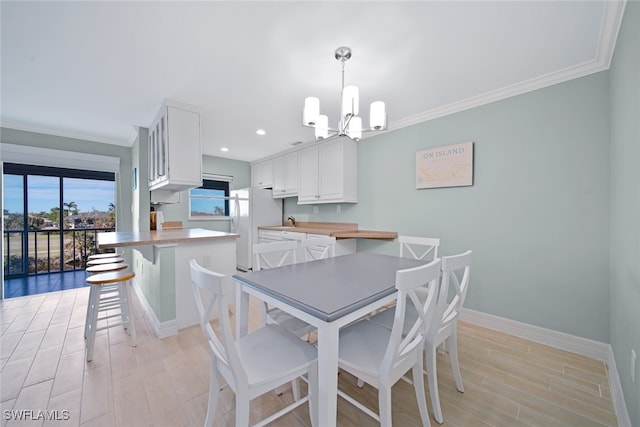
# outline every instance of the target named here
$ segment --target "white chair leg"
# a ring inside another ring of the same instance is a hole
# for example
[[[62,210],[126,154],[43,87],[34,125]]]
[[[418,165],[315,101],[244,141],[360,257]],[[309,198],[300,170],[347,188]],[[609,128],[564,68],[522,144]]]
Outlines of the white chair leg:
[[[318,409],[317,401],[319,394],[319,388],[317,366],[317,362],[312,365],[308,374],[308,386],[309,402],[308,400],[310,418],[312,427],[319,427],[318,420],[317,407]]]
[[[209,396],[208,401],[208,407],[205,422],[205,427],[212,427],[213,425],[219,395],[220,387],[218,375],[215,358],[211,358],[210,371]]]
[[[381,384],[378,393],[379,407],[379,411],[380,423],[381,427],[392,427],[391,392],[391,387],[386,385]]]
[[[120,305],[120,310],[123,328],[129,337],[131,334],[129,318],[129,305],[128,300],[126,283],[119,283],[117,289],[118,296]]]
[[[137,337],[134,318],[132,307],[131,291],[130,288],[132,282],[130,280],[121,284],[124,288],[124,292],[126,297],[127,313],[128,319],[128,324],[129,330],[127,331],[130,336],[131,340],[131,346],[137,346]]]
[[[456,383],[456,387],[459,392],[464,392],[464,389],[460,370],[459,366],[457,348],[457,329],[454,324],[452,329],[452,333],[450,337],[449,350],[450,359],[453,372]]]
[[[87,340],[86,347],[86,361],[88,362],[92,360],[93,353],[95,341],[96,330],[97,326],[98,312],[98,308],[100,296],[100,290],[98,287],[92,294],[92,298],[89,303],[94,307],[91,310],[91,321],[89,327]],[[93,286],[98,286],[96,285],[90,285]]]
[[[262,319],[262,323],[261,326],[265,326],[268,322],[267,313],[268,308],[266,302],[262,302],[262,300],[259,304],[260,308],[260,318]]]
[[[90,292],[89,299],[87,305],[87,312],[86,316],[84,334],[84,335],[85,340],[88,336],[90,325],[92,319],[93,301],[93,294],[95,291],[95,286],[91,285],[90,286]]]
[[[236,390],[236,396],[235,403],[236,407],[235,414],[235,427],[249,427],[250,415],[250,401],[248,395],[248,391],[244,391]]]
[[[427,367],[427,371],[429,387],[434,416],[434,418],[439,424],[443,424],[443,417],[439,397],[436,362],[436,347],[428,345],[425,349],[425,356]]]
[[[299,379],[297,378],[293,380],[292,379],[291,383],[294,400],[294,401],[298,401],[300,398],[300,392]]]
[[[418,357],[419,361],[412,369],[413,382],[418,406],[420,415],[422,422],[423,427],[429,427],[430,423],[429,416],[427,411],[426,398],[424,386],[424,379],[422,357]]]

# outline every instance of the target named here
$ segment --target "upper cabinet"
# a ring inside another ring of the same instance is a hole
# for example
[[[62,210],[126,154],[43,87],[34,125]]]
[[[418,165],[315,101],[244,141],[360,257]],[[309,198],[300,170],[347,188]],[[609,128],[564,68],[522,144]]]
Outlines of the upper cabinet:
[[[251,164],[251,181],[252,187],[265,188],[273,188],[273,160],[269,160],[255,163]]]
[[[337,203],[350,202],[357,203],[357,143],[346,137],[340,137],[309,147],[298,152],[298,204]]]
[[[196,108],[175,102],[167,99],[149,129],[148,149],[149,155],[149,190],[163,189],[169,191],[179,191],[189,188],[202,186],[202,155],[200,121],[200,115]]]
[[[273,159],[273,198],[277,198],[292,197],[298,194],[297,186],[298,182],[298,152],[295,152]]]

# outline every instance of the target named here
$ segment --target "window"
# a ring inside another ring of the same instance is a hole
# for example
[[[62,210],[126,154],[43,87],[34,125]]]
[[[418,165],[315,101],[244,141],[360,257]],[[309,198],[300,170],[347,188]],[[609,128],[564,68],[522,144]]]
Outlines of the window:
[[[227,219],[229,215],[229,180],[211,179],[203,179],[203,186],[196,188],[189,189],[189,220],[204,220]]]

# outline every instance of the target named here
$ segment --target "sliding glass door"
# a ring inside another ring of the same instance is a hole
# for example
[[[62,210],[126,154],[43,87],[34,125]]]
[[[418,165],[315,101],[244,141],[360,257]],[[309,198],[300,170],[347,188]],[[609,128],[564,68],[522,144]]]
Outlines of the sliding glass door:
[[[113,173],[87,171],[5,163],[3,168],[4,230],[5,278],[81,269],[85,267],[87,257],[96,251],[97,232],[115,230],[115,177]]]

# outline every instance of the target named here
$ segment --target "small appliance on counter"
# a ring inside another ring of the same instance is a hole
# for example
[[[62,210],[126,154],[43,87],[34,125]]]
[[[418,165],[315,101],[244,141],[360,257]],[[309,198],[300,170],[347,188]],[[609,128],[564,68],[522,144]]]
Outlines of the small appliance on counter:
[[[162,227],[164,222],[163,213],[158,211],[157,213],[152,207],[152,209],[150,213],[150,230],[162,230]]]

